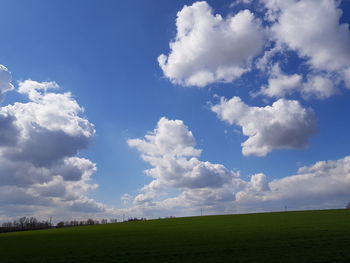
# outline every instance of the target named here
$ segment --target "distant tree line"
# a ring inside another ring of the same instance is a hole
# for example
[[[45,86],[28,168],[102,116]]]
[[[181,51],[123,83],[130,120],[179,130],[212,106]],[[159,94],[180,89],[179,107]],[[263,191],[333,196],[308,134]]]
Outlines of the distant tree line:
[[[17,220],[2,223],[0,227],[0,233],[9,232],[21,231],[32,230],[44,229],[53,228],[71,227],[82,226],[93,225],[113,223],[118,223],[117,219],[111,219],[108,221],[107,219],[97,220],[92,219],[82,220],[60,221],[56,225],[52,225],[50,221],[40,221],[33,217],[22,217]],[[145,218],[130,217],[126,220],[127,222],[136,221],[143,221],[148,220]]]
[[[59,221],[55,226],[48,221],[40,221],[33,217],[22,217],[17,220],[2,223],[0,227],[0,233],[9,232],[23,231],[30,230],[34,230],[54,228],[68,227],[79,226],[93,225],[102,224],[113,223],[117,223],[117,219],[110,219],[108,223],[108,219],[97,220],[91,219],[83,220]]]
[[[145,218],[141,218],[131,217],[127,219],[128,222],[135,221],[144,221],[148,220]]]
[[[3,222],[0,228],[0,233],[7,232],[23,231],[28,230],[46,229],[52,227],[51,223],[48,221],[40,221],[38,220],[34,217],[22,217],[17,220],[15,220],[11,222]]]
[[[107,224],[108,222],[108,220],[106,219],[102,219],[101,221],[92,219],[91,218],[86,220],[82,220],[62,221],[58,222],[56,226],[57,228],[66,227],[81,226],[94,225],[103,224]],[[111,223],[113,222],[117,222],[118,221],[114,219],[110,219]]]
[[[79,220],[63,221],[59,222],[56,224],[56,228],[68,227],[83,226],[92,225],[105,224],[112,223],[116,223],[118,222],[117,219],[111,219],[110,218],[109,223],[107,219],[102,219],[101,221],[92,219],[87,219],[89,220]],[[146,219],[147,218],[143,218],[131,217],[126,220],[127,222],[136,221],[145,221]]]

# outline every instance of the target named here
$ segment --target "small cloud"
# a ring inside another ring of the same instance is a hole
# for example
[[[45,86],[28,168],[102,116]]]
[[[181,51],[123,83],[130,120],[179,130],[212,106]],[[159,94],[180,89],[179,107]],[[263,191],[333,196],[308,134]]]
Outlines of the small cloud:
[[[242,144],[242,151],[243,155],[250,155],[263,156],[275,149],[301,149],[307,147],[309,137],[316,133],[316,119],[313,110],[303,108],[298,101],[279,99],[270,106],[260,107],[252,107],[247,105],[238,97],[234,97],[229,100],[222,98],[219,104],[212,106],[211,110],[217,114],[218,118],[229,123],[241,126],[243,134],[249,138]]]
[[[129,203],[133,198],[132,196],[128,194],[125,194],[120,198],[124,205],[128,205]]]

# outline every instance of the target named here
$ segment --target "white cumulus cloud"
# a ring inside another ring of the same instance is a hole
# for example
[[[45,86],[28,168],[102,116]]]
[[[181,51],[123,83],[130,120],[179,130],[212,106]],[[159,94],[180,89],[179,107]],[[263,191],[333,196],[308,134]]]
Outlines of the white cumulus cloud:
[[[191,6],[185,6],[177,15],[176,23],[177,33],[175,39],[170,42],[170,52],[168,56],[163,54],[158,57],[158,62],[164,73],[164,75],[174,83],[186,86],[195,86],[202,87],[215,82],[230,82],[241,76],[244,73],[250,70],[250,63],[253,58],[262,51],[264,43],[264,31],[259,20],[248,10],[244,10],[234,15],[224,18],[218,14],[214,15],[210,6],[205,1],[193,3]]]
[[[249,210],[259,206],[267,210],[278,210],[286,206],[291,209],[312,209],[343,208],[349,201],[350,195],[348,190],[350,185],[350,157],[347,156],[341,159],[329,161],[320,161],[312,165],[303,167],[299,169],[297,174],[276,179],[269,183],[270,191],[263,192],[258,196],[252,194],[247,191],[243,191],[237,194],[237,202],[244,206]]]
[[[129,211],[142,211],[143,215],[154,217],[161,215],[182,215],[199,214],[200,209],[206,214],[229,213],[240,213],[258,211],[279,211],[285,209],[314,209],[343,207],[348,201],[350,197],[348,189],[350,185],[350,156],[334,161],[321,161],[309,166],[305,166],[299,169],[297,174],[283,177],[269,181],[267,176],[262,173],[253,174],[245,181],[238,172],[229,171],[224,165],[200,161],[197,156],[178,156],[169,147],[169,154],[157,155],[152,147],[149,153],[146,148],[138,148],[137,143],[130,146],[139,150],[142,158],[153,167],[145,172],[154,179],[141,189],[141,193],[134,198],[134,205]],[[182,132],[177,135],[173,134],[172,142],[186,134],[191,138],[190,147],[194,147],[192,134],[181,120],[174,121],[163,118],[158,122],[156,129],[146,135],[145,139],[137,139],[150,143],[156,141],[155,137],[162,137],[159,126],[168,124],[181,126]],[[160,140],[160,144],[168,144],[168,140]],[[131,197],[127,195],[127,200]]]
[[[135,203],[140,204],[152,201],[166,188],[185,189],[196,189],[203,188],[218,189],[226,184],[230,184],[233,178],[237,177],[236,173],[231,171],[221,164],[215,164],[198,160],[201,150],[195,149],[195,140],[192,133],[184,124],[181,120],[170,120],[164,117],[159,120],[159,122],[153,132],[147,134],[144,139],[134,139],[128,140],[129,146],[137,149],[141,154],[142,159],[149,163],[153,167],[145,171],[146,174],[153,178],[153,181],[142,189],[143,193],[135,197]]]
[[[5,217],[17,216],[11,212],[15,211],[19,214],[21,210],[30,215],[48,214],[59,216],[65,213],[97,211],[103,211],[106,207],[87,197],[88,192],[98,187],[91,183],[91,177],[96,171],[96,165],[88,159],[77,157],[78,153],[89,145],[95,133],[94,126],[82,115],[83,109],[77,102],[70,93],[58,93],[59,87],[56,82],[39,82],[31,80],[20,82],[17,92],[27,96],[28,102],[17,102],[0,107],[0,173],[1,199],[5,201],[0,204],[0,217]],[[6,73],[8,77],[6,81],[11,81],[7,70],[2,69],[1,81],[5,79],[2,74]],[[4,92],[3,84],[1,83]]]
[[[252,107],[246,104],[238,97],[234,97],[229,100],[222,98],[219,104],[212,106],[211,110],[217,114],[218,118],[229,123],[241,126],[243,134],[249,138],[242,144],[242,153],[245,155],[250,155],[263,156],[275,149],[296,149],[305,148],[308,144],[308,140],[316,131],[316,122],[314,112],[310,109],[303,108],[298,101],[292,100],[279,99],[270,106],[260,107]]]
[[[339,94],[339,89],[335,86],[334,81],[332,78],[319,74],[309,73],[306,78],[308,80],[303,81],[303,76],[299,74],[294,74],[290,75],[283,73],[278,63],[272,65],[268,71],[269,77],[267,85],[263,85],[258,92],[250,92],[254,96],[259,95],[263,95],[268,97],[277,98],[281,98],[286,97],[294,93],[299,93],[303,99],[315,99],[322,100],[330,97],[336,94]]]
[[[268,80],[268,85],[266,86],[262,86],[260,90],[257,94],[264,95],[270,97],[280,98],[289,95],[299,89],[301,85],[302,80],[302,76],[298,74],[287,75],[282,72],[278,64],[275,64],[272,68],[270,73],[270,77]]]
[[[209,162],[201,162],[198,158],[202,151],[195,148],[195,140],[192,133],[184,124],[181,120],[170,120],[164,117],[159,120],[159,121],[154,131],[146,135],[144,139],[132,139],[128,140],[128,145],[137,149],[141,154],[142,159],[154,166],[144,172],[155,180],[147,188],[159,189],[164,186],[169,186],[179,188],[191,188],[214,187],[219,187],[226,183],[234,174],[223,166],[218,164],[213,164]]]
[[[300,57],[304,58],[313,70],[332,72],[342,78],[346,81],[346,73],[349,69],[350,65],[350,36],[349,25],[339,23],[343,12],[339,8],[340,1],[330,0],[318,0],[320,1],[308,0],[299,1],[295,0],[287,0],[283,1],[277,0],[263,0],[268,10],[268,14],[273,22],[271,29],[272,34],[276,41],[297,52]]]

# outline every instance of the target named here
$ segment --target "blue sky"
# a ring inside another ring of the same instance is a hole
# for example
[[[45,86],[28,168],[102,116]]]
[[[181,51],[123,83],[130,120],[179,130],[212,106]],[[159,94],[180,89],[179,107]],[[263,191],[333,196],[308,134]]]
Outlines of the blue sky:
[[[142,172],[155,166],[142,159],[142,154],[156,158],[138,144],[131,147],[127,140],[139,138],[154,130],[161,117],[166,117],[170,126],[172,120],[183,120],[177,126],[186,126],[197,143],[189,146],[201,150],[200,161],[224,165],[226,170],[239,171],[243,182],[250,182],[252,175],[265,174],[258,181],[271,181],[296,174],[300,167],[314,165],[317,161],[342,160],[348,155],[350,127],[348,120],[350,90],[343,75],[349,65],[344,64],[326,67],[327,63],[309,62],[321,53],[308,53],[310,48],[299,47],[316,40],[327,42],[327,49],[333,45],[329,39],[335,36],[334,41],[343,41],[345,46],[349,43],[349,27],[345,28],[346,37],[335,39],[341,33],[333,32],[333,21],[329,21],[330,36],[327,32],[312,39],[294,41],[292,34],[288,35],[267,33],[261,36],[263,43],[248,50],[247,60],[239,61],[249,68],[247,72],[231,79],[229,74],[212,81],[205,81],[204,85],[188,84],[187,73],[175,74],[180,66],[191,70],[203,61],[201,56],[212,56],[211,47],[199,54],[200,59],[191,62],[197,65],[172,66],[168,59],[169,72],[164,72],[157,60],[160,54],[167,56],[187,49],[185,42],[178,50],[169,50],[169,43],[176,40],[178,29],[175,23],[178,13],[187,5],[195,10],[197,1],[106,1],[86,1],[2,0],[0,4],[0,63],[11,72],[13,84],[17,90],[28,79],[39,82],[55,82],[61,87],[58,93],[71,92],[73,98],[85,111],[79,115],[94,125],[96,132],[90,139],[87,145],[76,150],[79,157],[86,158],[97,165],[97,170],[90,178],[89,184],[98,184],[98,188],[84,194],[84,200],[93,200],[103,207],[101,215],[118,216],[124,211],[138,215],[144,214],[155,217],[170,214],[195,214],[199,207],[206,207],[209,213],[231,212],[227,208],[220,210],[222,205],[196,204],[180,212],[172,207],[164,212],[159,208],[147,214],[150,203],[138,203],[133,199],[140,194],[140,189],[156,178],[162,181],[161,175],[147,176]],[[242,126],[249,126],[249,122],[259,122],[251,116],[244,120],[231,117],[227,118],[212,110],[211,106],[220,104],[220,96],[228,100],[237,96],[249,107],[265,107],[280,99],[297,101],[302,109],[311,108],[315,116],[315,123],[308,134],[302,135],[306,142],[297,144],[278,143],[263,155],[252,154],[244,156],[241,144],[249,138],[242,133]],[[293,0],[287,7],[277,1],[222,1],[203,1],[213,14],[220,14],[224,20],[234,17],[243,9],[249,9],[255,20],[260,22],[260,29],[266,30],[278,24],[283,27],[281,14],[289,12],[298,3]],[[298,74],[302,79],[292,89],[296,90],[280,96],[252,95],[268,84],[268,79],[280,79]],[[321,98],[317,98],[311,84],[306,84],[310,75],[319,76],[332,82],[333,91]],[[3,98],[2,107],[18,102],[27,103],[30,92],[7,91]],[[350,22],[350,2],[345,0],[338,5],[332,0],[321,0],[343,13],[337,25]],[[256,65],[258,60],[279,41],[283,44],[277,54],[271,58],[264,70],[259,70]],[[345,206],[344,201],[348,196],[338,190],[333,190],[332,196],[342,195],[330,204],[320,202],[311,208],[324,208]],[[164,183],[162,190],[172,197],[194,188]],[[252,204],[239,211],[277,210],[284,205],[263,205],[258,209]],[[0,220],[21,214],[0,207]],[[341,57],[350,56],[350,46],[324,56],[331,57],[335,54]],[[46,216],[41,205],[25,213]],[[50,211],[59,217],[71,217],[58,205],[58,209]],[[280,17],[275,20],[266,19],[269,10],[279,12]],[[232,50],[223,50],[229,54],[246,52],[232,45]],[[337,178],[345,185],[350,184],[346,179],[349,174],[345,171],[343,177]],[[295,209],[306,208],[299,200],[291,205]],[[125,194],[131,195],[126,206],[120,199]],[[249,38],[252,33],[247,31],[248,37],[241,40],[248,41],[242,48],[250,45]],[[273,64],[281,67],[278,73],[273,73]],[[33,90],[41,90],[34,83]],[[39,143],[34,150],[41,151]],[[217,66],[205,65],[212,70]],[[231,191],[247,193],[241,189]],[[162,198],[157,195],[154,200],[158,201]],[[323,199],[323,191],[317,198]],[[297,87],[312,87],[303,90]],[[221,48],[214,40],[214,46]],[[300,32],[300,40],[305,36]],[[6,177],[14,176],[9,172]],[[141,194],[150,194],[142,190]],[[306,7],[311,3],[307,0]]]

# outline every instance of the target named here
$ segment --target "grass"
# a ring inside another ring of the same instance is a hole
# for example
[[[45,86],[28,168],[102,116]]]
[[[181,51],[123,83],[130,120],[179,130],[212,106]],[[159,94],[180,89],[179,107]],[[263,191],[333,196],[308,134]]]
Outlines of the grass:
[[[69,228],[21,232],[0,234],[0,263],[15,262],[60,262],[64,263],[77,262],[206,262],[291,262],[296,263],[309,262],[350,262],[350,210],[324,210],[320,211],[311,211],[212,216],[166,219]]]

